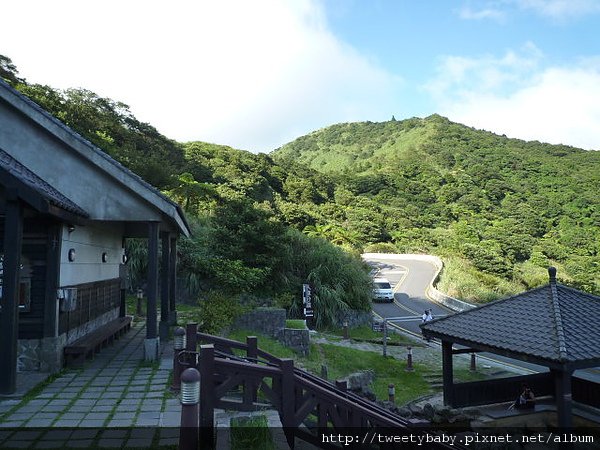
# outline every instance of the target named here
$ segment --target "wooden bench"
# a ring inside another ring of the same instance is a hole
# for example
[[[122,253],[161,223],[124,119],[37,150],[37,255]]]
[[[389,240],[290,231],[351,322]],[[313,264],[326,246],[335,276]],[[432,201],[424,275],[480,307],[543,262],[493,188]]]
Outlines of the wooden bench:
[[[115,319],[96,329],[84,336],[64,347],[64,357],[65,365],[72,363],[77,366],[82,366],[85,360],[88,356],[92,356],[100,351],[100,349],[112,343],[130,329],[132,320],[132,316],[127,316]]]

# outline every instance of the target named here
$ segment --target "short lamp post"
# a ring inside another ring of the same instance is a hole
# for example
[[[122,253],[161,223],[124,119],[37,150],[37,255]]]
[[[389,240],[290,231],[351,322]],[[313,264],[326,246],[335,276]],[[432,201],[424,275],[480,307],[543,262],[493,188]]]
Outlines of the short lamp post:
[[[143,292],[141,288],[138,288],[137,291],[136,295],[137,299],[137,304],[136,313],[138,316],[142,316],[143,315],[142,306],[143,296]]]
[[[198,370],[194,368],[188,368],[181,374],[181,418],[180,431],[179,450],[198,450],[199,426],[199,411],[200,389],[200,375]]]
[[[476,356],[475,352],[472,352],[470,356],[470,371],[476,371]]]
[[[178,391],[180,388],[182,366],[179,361],[179,357],[181,352],[185,349],[186,343],[186,333],[184,327],[177,327],[174,332],[174,348],[173,371],[173,379],[171,387],[173,391]]]
[[[407,364],[406,371],[413,371],[413,362],[412,351],[412,347],[408,346],[407,349],[408,350],[407,357]]]

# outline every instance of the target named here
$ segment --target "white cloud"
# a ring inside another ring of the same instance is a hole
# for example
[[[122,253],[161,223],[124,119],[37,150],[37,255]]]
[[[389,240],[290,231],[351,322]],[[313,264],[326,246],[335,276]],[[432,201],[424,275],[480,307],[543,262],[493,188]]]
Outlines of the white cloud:
[[[22,0],[3,5],[3,16],[12,18],[0,27],[1,52],[12,59],[27,80],[57,87],[85,87],[105,96],[128,103],[137,118],[151,123],[167,136],[179,140],[204,140],[256,151],[267,151],[313,129],[335,122],[389,117],[394,111],[394,93],[401,81],[341,42],[329,31],[321,5],[315,0],[288,1],[282,0],[221,0],[217,2],[143,0],[53,0]]]
[[[499,22],[503,22],[517,10],[528,11],[540,16],[548,18],[556,22],[563,22],[579,18],[585,16],[600,13],[600,0],[486,0],[476,2],[477,8],[473,8],[466,4],[457,12],[460,18],[466,20],[479,20],[490,19]]]
[[[514,89],[515,85],[528,81],[528,74],[535,70],[543,59],[543,54],[533,43],[528,42],[519,51],[507,50],[503,56],[485,55],[478,57],[448,56],[442,57],[437,69],[437,76],[428,82],[425,87],[435,99],[442,103],[455,100],[474,91],[480,94],[497,92],[509,89]]]
[[[559,20],[569,19],[579,17],[590,14],[600,13],[600,0],[515,0],[517,5],[522,9],[531,10],[541,15]]]
[[[459,18],[466,20],[480,20],[489,19],[501,22],[504,21],[506,15],[504,11],[496,8],[490,7],[478,10],[474,10],[467,6],[464,7],[459,10]]]
[[[426,86],[438,105],[438,111],[451,119],[468,125],[527,140],[538,140],[555,144],[565,144],[590,149],[600,149],[600,60],[596,58],[585,59],[570,67],[540,67],[543,58],[540,52],[529,44],[529,51],[514,52],[510,51],[500,58],[488,56],[477,59],[471,58],[447,57],[441,63],[437,77]]]

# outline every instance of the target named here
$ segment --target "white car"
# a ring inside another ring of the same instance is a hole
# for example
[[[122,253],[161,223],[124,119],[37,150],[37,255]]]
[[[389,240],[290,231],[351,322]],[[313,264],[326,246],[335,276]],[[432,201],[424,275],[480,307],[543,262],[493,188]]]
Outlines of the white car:
[[[385,278],[377,277],[373,279],[373,301],[386,301],[392,303],[394,300],[394,294],[390,282]]]

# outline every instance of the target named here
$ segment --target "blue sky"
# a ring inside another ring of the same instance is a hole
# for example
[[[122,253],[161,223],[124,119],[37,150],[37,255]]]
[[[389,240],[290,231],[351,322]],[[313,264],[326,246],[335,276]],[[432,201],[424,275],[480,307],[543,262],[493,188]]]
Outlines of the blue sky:
[[[10,57],[27,80],[60,88],[83,87],[128,104],[139,119],[150,122],[166,135],[179,141],[204,140],[248,150],[267,152],[303,134],[338,122],[398,119],[439,113],[461,123],[513,137],[600,150],[600,32],[600,0],[223,0],[217,1],[163,0],[22,0],[3,5],[3,16],[12,18],[0,27],[0,53]]]

